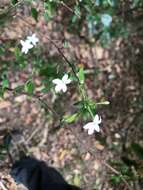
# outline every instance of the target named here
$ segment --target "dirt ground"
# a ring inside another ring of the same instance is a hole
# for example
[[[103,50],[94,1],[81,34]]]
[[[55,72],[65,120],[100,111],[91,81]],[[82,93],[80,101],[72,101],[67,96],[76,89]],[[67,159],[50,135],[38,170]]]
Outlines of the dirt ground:
[[[9,42],[16,40],[17,43],[31,32],[35,32],[38,36],[40,40],[40,45],[43,46],[43,55],[45,59],[56,58],[63,64],[63,61],[56,48],[47,40],[47,36],[51,39],[56,41],[59,46],[62,46],[64,38],[69,42],[69,49],[61,49],[69,60],[73,60],[77,65],[82,64],[87,71],[86,78],[86,90],[88,95],[96,101],[105,100],[111,101],[109,106],[98,106],[98,112],[102,117],[102,128],[101,133],[90,136],[82,129],[84,123],[81,121],[69,126],[60,127],[57,120],[51,121],[49,117],[45,115],[44,110],[36,99],[29,99],[26,95],[20,94],[16,96],[9,92],[5,93],[5,99],[0,99],[0,145],[3,146],[3,138],[8,130],[17,130],[21,132],[24,139],[27,143],[29,151],[39,159],[46,161],[50,165],[58,169],[64,176],[67,181],[73,184],[81,186],[84,190],[121,190],[129,189],[128,184],[135,190],[141,190],[143,186],[142,180],[126,181],[122,180],[117,184],[111,182],[111,176],[120,174],[117,165],[110,164],[113,162],[123,161],[124,157],[132,157],[128,151],[128,148],[131,143],[138,143],[143,146],[143,101],[142,96],[143,92],[143,88],[142,43],[140,36],[136,35],[128,39],[119,39],[112,42],[108,49],[102,49],[98,43],[93,47],[90,47],[85,41],[76,35],[68,33],[62,24],[60,16],[58,16],[51,22],[46,22],[42,16],[37,23],[29,15],[29,10],[25,5],[16,9],[14,18],[2,28],[0,28],[0,45]],[[50,106],[51,104],[58,112],[72,109],[72,104],[77,96],[76,92],[71,88],[72,93],[61,96],[53,105],[52,92],[42,97]],[[5,151],[1,151],[0,162],[0,173],[3,183],[7,189],[14,190],[18,188],[9,175],[11,164],[9,157]],[[21,72],[10,71],[9,75],[11,87],[15,87],[18,84],[25,82],[31,70],[31,64],[29,60],[29,66]],[[11,54],[12,48],[5,52],[6,56],[0,58],[2,60],[8,60],[12,59]],[[140,164],[140,168],[136,171],[143,177],[143,161],[136,159]],[[36,76],[35,80],[37,84],[40,84],[40,78]],[[64,105],[60,105],[61,100],[64,100]],[[70,97],[71,103],[68,102]]]

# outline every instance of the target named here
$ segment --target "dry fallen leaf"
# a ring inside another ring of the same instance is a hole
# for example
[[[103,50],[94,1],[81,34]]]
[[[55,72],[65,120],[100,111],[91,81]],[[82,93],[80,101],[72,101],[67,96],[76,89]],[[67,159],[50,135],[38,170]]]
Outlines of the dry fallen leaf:
[[[95,143],[95,147],[99,150],[103,150],[104,148],[104,146],[99,143],[101,142],[97,141]]]
[[[11,102],[7,101],[1,101],[0,104],[0,109],[3,109],[11,106]]]

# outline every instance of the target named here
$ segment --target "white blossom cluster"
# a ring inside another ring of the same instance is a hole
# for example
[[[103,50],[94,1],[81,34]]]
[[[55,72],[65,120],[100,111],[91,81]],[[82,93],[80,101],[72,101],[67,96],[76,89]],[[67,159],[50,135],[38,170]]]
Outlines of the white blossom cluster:
[[[20,42],[22,46],[21,52],[25,54],[27,54],[29,50],[33,48],[35,45],[36,47],[36,45],[39,41],[39,40],[36,36],[36,34],[32,34],[31,36],[27,36],[27,39],[25,41],[21,40]]]

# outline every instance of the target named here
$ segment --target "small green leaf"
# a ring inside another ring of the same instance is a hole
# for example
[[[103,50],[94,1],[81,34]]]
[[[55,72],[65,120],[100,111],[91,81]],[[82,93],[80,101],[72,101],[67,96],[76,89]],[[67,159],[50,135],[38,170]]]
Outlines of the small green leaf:
[[[4,92],[4,91],[0,86],[0,97],[3,98]]]
[[[48,93],[49,91],[49,89],[47,88],[43,88],[41,91],[41,93]]]
[[[112,175],[111,178],[112,183],[116,184],[120,183],[122,179],[121,180],[121,176],[117,175]]]
[[[69,46],[69,42],[65,40],[63,44],[64,48],[68,48]]]
[[[26,82],[25,87],[25,91],[30,94],[33,94],[35,87],[35,85],[32,80],[30,80]]]
[[[77,20],[77,16],[75,15],[73,15],[72,19],[72,23],[75,23]]]
[[[12,4],[14,5],[18,3],[18,0],[11,0]]]
[[[143,160],[143,146],[142,148],[139,144],[135,143],[132,143],[131,146],[131,148],[138,157],[142,160]]]
[[[79,80],[81,84],[84,84],[85,77],[84,74],[84,69],[82,68],[81,67],[78,73]]]
[[[3,79],[2,84],[2,88],[4,89],[9,87],[9,83],[8,79]]]
[[[73,104],[76,108],[81,109],[84,107],[84,101],[78,101]]]
[[[19,48],[17,46],[14,50],[14,53],[17,60],[21,57],[22,54]]]
[[[20,85],[18,86],[13,90],[17,93],[21,93],[24,89],[24,85]]]
[[[38,21],[38,12],[36,8],[31,8],[31,13],[33,18],[37,21]]]
[[[80,186],[81,180],[81,176],[79,174],[75,174],[73,180],[74,185],[79,186]]]
[[[5,48],[1,46],[0,47],[0,55],[3,55],[5,52]]]
[[[72,123],[76,121],[78,119],[79,115],[78,113],[74,113],[76,114],[69,115],[65,115],[63,119],[63,121],[67,122],[68,123]]]

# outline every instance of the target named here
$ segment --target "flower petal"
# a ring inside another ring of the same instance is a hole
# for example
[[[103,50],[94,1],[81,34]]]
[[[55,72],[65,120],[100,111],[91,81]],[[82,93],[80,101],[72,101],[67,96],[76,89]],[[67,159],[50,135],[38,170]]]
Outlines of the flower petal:
[[[96,125],[94,125],[94,130],[97,130],[95,131],[100,132],[100,128],[98,124]]]
[[[56,93],[57,92],[60,92],[62,89],[60,85],[56,85],[55,88]]]
[[[92,127],[88,129],[88,135],[92,135],[94,132],[94,127],[93,129]]]
[[[102,120],[101,121],[101,116],[100,118],[98,114],[96,114],[94,118],[94,121],[92,121],[96,124],[100,124]]]
[[[66,84],[68,84],[72,81],[69,79],[68,80],[68,75],[66,74],[62,77],[62,81]]]
[[[38,41],[39,43],[39,39],[37,38],[35,32],[32,36],[28,36],[27,39],[27,40],[35,46]]]
[[[68,78],[68,74],[66,74],[62,77],[62,81],[66,81]]]
[[[21,45],[24,46],[25,42],[22,40],[20,40]]]
[[[82,127],[85,129],[94,128],[94,123],[92,122],[90,122],[88,123]]]
[[[62,87],[62,91],[65,92],[67,91],[67,87],[66,84],[63,83]]]
[[[59,79],[56,79],[52,80],[53,83],[58,85],[59,83],[60,85],[62,81]]]
[[[27,49],[23,47],[21,51],[23,51],[21,52],[27,54],[29,50],[30,49]]]
[[[64,83],[66,84],[70,84],[71,82],[71,80],[69,79]]]

